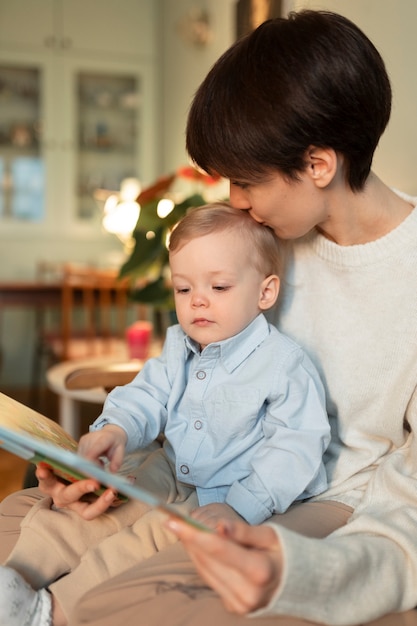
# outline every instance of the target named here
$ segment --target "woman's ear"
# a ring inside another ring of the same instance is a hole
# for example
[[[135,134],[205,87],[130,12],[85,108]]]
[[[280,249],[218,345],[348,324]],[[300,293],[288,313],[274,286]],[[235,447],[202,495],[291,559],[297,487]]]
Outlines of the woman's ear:
[[[313,146],[310,146],[306,152],[306,172],[317,187],[321,188],[325,188],[332,182],[336,175],[340,164],[339,161],[341,158],[333,148],[321,148]]]
[[[267,310],[272,307],[275,303],[278,297],[280,285],[280,278],[276,275],[269,275],[262,281],[260,295],[258,303],[259,310]]]

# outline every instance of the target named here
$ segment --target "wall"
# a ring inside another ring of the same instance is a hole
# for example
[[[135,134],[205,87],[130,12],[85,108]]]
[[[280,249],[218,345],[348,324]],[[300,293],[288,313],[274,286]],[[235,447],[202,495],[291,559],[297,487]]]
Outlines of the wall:
[[[235,0],[148,0],[158,3],[157,24],[147,24],[143,26],[157,33],[159,99],[154,105],[160,122],[158,144],[158,175],[170,172],[187,160],[184,144],[184,132],[188,108],[196,89],[213,63],[234,39],[234,22]],[[417,20],[417,3],[413,0],[324,0],[320,1],[284,0],[284,12],[302,7],[323,8],[337,11],[356,21],[371,38],[380,50],[386,62],[394,87],[394,106],[392,119],[375,157],[375,170],[387,183],[417,195],[417,178],[414,172],[417,159],[417,126],[414,121],[417,104],[417,83],[409,78],[415,75],[414,31]],[[2,241],[0,276],[10,278],[24,278],[33,272],[34,260],[40,258],[107,261],[122,251],[114,237],[104,236],[100,242],[88,242],[78,239],[70,241],[49,241],[42,237],[22,242]],[[33,320],[26,312],[10,310],[4,313],[0,328],[3,365],[0,375],[0,385],[27,384],[29,380],[33,338]],[[213,40],[205,47],[195,47],[180,37],[178,30],[181,22],[194,7],[204,7],[209,11],[213,30]],[[9,265],[13,265],[13,277],[9,272]]]
[[[235,26],[235,0],[213,0],[209,1],[185,0],[162,0],[161,11],[160,45],[161,49],[161,98],[162,102],[161,131],[162,142],[161,151],[161,167],[163,172],[170,172],[188,161],[185,146],[184,134],[188,109],[194,93],[212,65],[234,40]],[[192,12],[196,8],[206,8],[209,14],[212,31],[212,39],[208,45],[200,47],[192,44],[180,35],[181,24]]]
[[[417,196],[417,178],[415,174],[417,159],[417,125],[415,121],[417,106],[417,83],[414,79],[415,75],[415,25],[417,21],[417,2],[413,0],[286,0],[284,8],[285,13],[293,9],[306,8],[331,10],[344,15],[356,23],[374,43],[384,59],[393,86],[393,107],[391,120],[376,152],[374,162],[374,170],[387,184]]]

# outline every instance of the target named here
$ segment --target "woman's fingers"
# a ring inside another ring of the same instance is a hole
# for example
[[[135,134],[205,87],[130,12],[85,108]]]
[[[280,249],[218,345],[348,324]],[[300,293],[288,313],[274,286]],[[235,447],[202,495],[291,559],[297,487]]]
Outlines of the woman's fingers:
[[[237,543],[245,546],[268,550],[276,548],[279,546],[278,539],[275,532],[271,527],[264,525],[260,525],[252,526],[248,524],[237,521],[224,520],[218,524],[218,532],[225,537],[227,537]]]
[[[279,585],[281,573],[281,556],[276,535],[271,528],[264,526],[251,527],[243,523],[226,521],[219,525],[219,532],[213,533],[199,531],[183,522],[171,519],[167,525],[180,538],[205,582],[220,595],[226,608],[238,614],[244,614],[266,605]]]

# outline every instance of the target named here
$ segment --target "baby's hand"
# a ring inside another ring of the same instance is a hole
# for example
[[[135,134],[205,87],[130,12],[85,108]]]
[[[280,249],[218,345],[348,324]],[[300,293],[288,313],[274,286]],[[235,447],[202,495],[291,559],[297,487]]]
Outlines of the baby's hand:
[[[101,456],[106,456],[110,462],[110,471],[116,472],[120,467],[123,460],[127,437],[126,432],[120,427],[112,424],[108,424],[101,429],[82,436],[79,442],[78,451],[81,455],[95,462],[99,461]]]
[[[224,503],[210,503],[210,504],[199,507],[191,513],[191,517],[195,519],[211,529],[216,529],[218,522],[225,519],[238,520],[242,521],[242,517],[231,507]]]

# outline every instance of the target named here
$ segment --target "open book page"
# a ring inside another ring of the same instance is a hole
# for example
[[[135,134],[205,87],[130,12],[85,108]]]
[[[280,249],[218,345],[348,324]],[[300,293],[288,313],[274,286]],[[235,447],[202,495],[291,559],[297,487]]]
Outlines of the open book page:
[[[0,393],[0,425],[8,428],[14,431],[30,435],[44,441],[48,441],[58,446],[75,452],[79,443],[56,422],[36,411],[24,405],[4,394]],[[133,481],[138,461],[135,453],[126,456],[122,465],[117,473],[130,477]],[[67,480],[78,479],[72,472],[68,475],[64,476],[57,471],[56,473]]]
[[[14,431],[28,434],[43,440],[47,440],[63,448],[76,451],[77,447],[77,441],[70,435],[57,423],[43,415],[24,405],[4,394],[0,393],[0,425],[8,428]]]
[[[130,498],[138,499],[151,507],[160,509],[172,516],[178,517],[203,530],[208,530],[191,518],[181,515],[173,505],[167,504],[159,499],[151,493],[140,488],[134,484],[128,476],[109,472],[105,467],[101,467],[83,457],[76,452],[77,442],[56,423],[48,418],[7,396],[0,393],[0,447],[23,458],[28,461],[36,464],[43,463],[52,469],[56,475],[70,482],[90,477],[97,480],[103,487],[100,492],[107,486],[117,492],[122,500]],[[131,459],[128,458],[127,467],[131,466]]]

